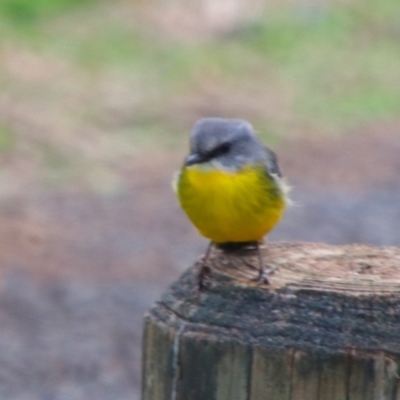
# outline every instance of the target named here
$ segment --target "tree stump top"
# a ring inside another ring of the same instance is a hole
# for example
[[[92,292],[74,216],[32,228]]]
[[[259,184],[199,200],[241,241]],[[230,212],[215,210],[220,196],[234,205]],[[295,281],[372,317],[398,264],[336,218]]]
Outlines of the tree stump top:
[[[258,273],[258,258],[255,249],[247,249],[233,253],[214,250],[209,260],[210,272],[204,279],[204,290],[198,291],[199,261],[181,277],[149,312],[146,317],[177,330],[184,329],[186,333],[193,332],[201,336],[214,337],[218,340],[235,340],[262,346],[289,347],[327,351],[353,348],[369,350],[384,349],[400,354],[400,249],[393,247],[376,247],[365,245],[335,246],[313,243],[268,243],[262,249],[265,264],[278,268],[270,277],[270,285],[257,283],[254,279]]]
[[[262,248],[265,263],[269,266],[277,268],[270,278],[270,285],[261,285],[256,282],[258,271],[258,261],[253,249],[231,254],[220,251],[214,252],[210,259],[211,269],[214,279],[210,276],[209,282],[212,286],[212,281],[221,282],[222,276],[229,280],[230,284],[251,287],[273,291],[285,289],[295,291],[304,290],[343,293],[349,296],[372,295],[389,295],[400,294],[400,248],[394,247],[377,247],[366,245],[356,244],[344,246],[334,246],[317,243],[269,243]]]

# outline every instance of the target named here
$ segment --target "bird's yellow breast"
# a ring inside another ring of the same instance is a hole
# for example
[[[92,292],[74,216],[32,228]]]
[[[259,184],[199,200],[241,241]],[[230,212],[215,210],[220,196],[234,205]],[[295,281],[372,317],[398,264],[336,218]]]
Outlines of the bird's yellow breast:
[[[239,171],[233,172],[217,168],[200,168],[196,166],[182,168],[177,184],[177,188],[180,204],[192,222],[202,235],[217,243],[235,242],[258,241],[274,227],[280,220],[285,207],[285,195],[279,184],[279,181],[268,175],[263,166],[256,167],[248,165]]]

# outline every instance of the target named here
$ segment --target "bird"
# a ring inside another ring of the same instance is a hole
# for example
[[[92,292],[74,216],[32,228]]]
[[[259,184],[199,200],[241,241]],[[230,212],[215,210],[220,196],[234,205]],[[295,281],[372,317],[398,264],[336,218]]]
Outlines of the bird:
[[[201,118],[194,124],[190,136],[190,154],[185,158],[174,184],[180,206],[201,235],[210,240],[206,253],[203,259],[201,271],[205,272],[207,261],[213,245],[222,249],[234,249],[254,244],[258,250],[259,266],[258,281],[269,283],[260,248],[260,243],[265,235],[273,229],[281,219],[287,206],[290,202],[289,195],[290,188],[281,174],[276,154],[262,143],[249,122],[241,119],[221,118]],[[202,287],[202,278],[204,274],[199,272],[199,286]]]

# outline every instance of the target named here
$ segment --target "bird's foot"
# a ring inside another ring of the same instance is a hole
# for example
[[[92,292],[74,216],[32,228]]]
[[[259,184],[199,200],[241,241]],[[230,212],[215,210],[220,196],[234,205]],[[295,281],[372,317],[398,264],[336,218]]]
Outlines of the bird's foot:
[[[199,271],[197,277],[197,285],[199,292],[203,291],[205,288],[205,279],[209,276],[211,272],[211,268],[203,262],[202,263],[199,269]]]
[[[262,267],[259,269],[259,273],[257,277],[252,280],[255,281],[261,284],[265,284],[269,286],[270,282],[268,277],[274,273],[278,268],[278,266],[274,265],[269,265],[269,268],[265,269],[267,268]]]

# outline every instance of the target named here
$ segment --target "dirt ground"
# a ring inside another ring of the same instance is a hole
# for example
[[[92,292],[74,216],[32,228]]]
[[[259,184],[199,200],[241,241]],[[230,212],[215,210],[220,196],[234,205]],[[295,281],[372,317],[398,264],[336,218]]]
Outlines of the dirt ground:
[[[168,285],[201,254],[207,242],[198,236],[178,207],[170,185],[171,177],[185,155],[183,151],[139,159],[120,169],[119,173],[127,188],[114,195],[97,195],[88,192],[67,190],[50,191],[17,197],[3,203],[0,209],[0,258],[1,272],[0,309],[0,397],[7,399],[136,400],[140,398],[140,343],[143,313]],[[362,131],[334,138],[299,138],[281,145],[277,150],[283,172],[294,187],[292,196],[295,203],[277,229],[270,235],[269,240],[292,240],[315,241],[337,244],[363,242],[378,245],[400,245],[400,121],[366,126]]]

